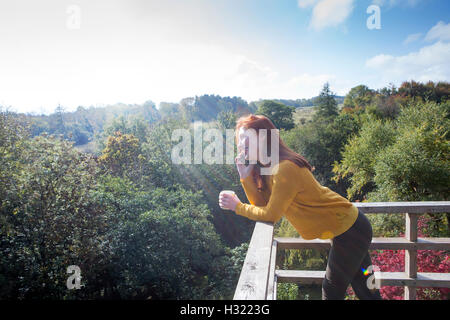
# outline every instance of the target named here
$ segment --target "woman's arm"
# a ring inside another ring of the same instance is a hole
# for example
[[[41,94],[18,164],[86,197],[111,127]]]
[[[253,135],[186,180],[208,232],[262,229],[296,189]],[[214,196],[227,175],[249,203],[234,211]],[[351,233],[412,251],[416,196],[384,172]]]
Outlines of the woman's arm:
[[[267,194],[263,192],[259,192],[251,174],[244,178],[241,178],[240,181],[242,185],[246,195],[249,201],[252,205],[260,206],[264,206],[267,204],[268,200]]]
[[[278,171],[273,178],[272,192],[268,202],[265,206],[260,206],[251,204],[237,203],[235,210],[237,214],[244,216],[252,220],[274,222],[278,221],[288,208],[298,192],[301,192],[300,182],[297,177],[295,165],[289,161],[280,164]]]

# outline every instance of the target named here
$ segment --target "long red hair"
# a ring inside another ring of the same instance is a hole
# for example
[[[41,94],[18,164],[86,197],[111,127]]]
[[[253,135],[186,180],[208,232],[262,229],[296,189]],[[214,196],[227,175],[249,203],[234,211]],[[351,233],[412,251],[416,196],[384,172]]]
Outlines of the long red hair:
[[[265,116],[250,114],[240,117],[237,121],[235,130],[235,137],[237,145],[239,141],[239,129],[242,127],[246,129],[254,129],[258,134],[260,129],[267,129],[267,149],[268,153],[271,149],[272,133],[270,129],[277,129],[271,120]],[[279,148],[279,161],[284,160],[289,160],[301,167],[306,167],[312,172],[314,169],[305,158],[292,150],[283,142],[278,134]],[[264,186],[264,181],[260,173],[260,166],[258,163],[252,171],[253,178],[259,190],[261,190]]]

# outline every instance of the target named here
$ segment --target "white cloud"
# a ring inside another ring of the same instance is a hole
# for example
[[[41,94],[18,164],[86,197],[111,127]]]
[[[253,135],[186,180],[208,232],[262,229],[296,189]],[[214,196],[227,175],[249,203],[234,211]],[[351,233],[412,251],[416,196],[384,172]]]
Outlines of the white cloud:
[[[450,39],[450,23],[446,24],[442,21],[440,21],[434,26],[430,29],[425,38],[425,40],[429,41],[438,40],[445,41],[449,41]]]
[[[416,6],[421,0],[373,0],[372,3],[376,5],[392,7],[400,5],[404,5],[412,7]]]
[[[314,5],[317,1],[318,0],[298,0],[298,5],[300,8],[304,8]]]
[[[408,35],[408,36],[403,42],[404,46],[405,45],[418,41],[421,38],[422,34],[423,33],[416,33],[412,34]]]
[[[450,43],[439,41],[432,45],[426,46],[417,51],[401,56],[395,56],[383,54],[378,55],[371,58],[366,61],[366,66],[379,75],[383,82],[400,82],[411,79],[424,82],[429,80],[436,81],[446,81],[450,80]]]
[[[353,6],[354,0],[298,0],[298,6],[301,8],[305,8],[313,6],[312,13],[312,17],[310,23],[310,28],[317,30],[320,30],[327,27],[333,27],[337,26],[345,21],[350,15],[353,10]]]
[[[353,0],[322,0],[314,7],[313,12],[313,16],[311,22],[311,27],[317,30],[322,29],[329,26],[336,26],[340,24],[346,20],[349,16],[353,9]]]
[[[419,50],[400,56],[395,56],[387,54],[380,54],[371,58],[366,61],[366,67],[372,70],[372,77],[378,78],[380,83],[386,82],[400,83],[407,80],[414,80],[423,82],[430,81],[450,81],[450,25],[440,21],[428,31],[425,37],[426,41],[437,41],[433,44],[429,45],[423,47]],[[416,33],[408,36],[402,43],[406,44],[417,41],[422,37],[422,33]]]
[[[284,77],[278,72],[269,67],[251,60],[243,56],[239,56],[240,61],[232,69],[233,73],[226,77],[223,89],[229,90],[229,93],[223,91],[221,95],[236,95],[241,96],[247,100],[255,100],[263,98],[269,99],[274,98],[297,99],[303,97],[309,97],[316,96],[320,91],[325,82],[335,80],[337,76],[329,74],[319,74],[301,73],[288,78]]]

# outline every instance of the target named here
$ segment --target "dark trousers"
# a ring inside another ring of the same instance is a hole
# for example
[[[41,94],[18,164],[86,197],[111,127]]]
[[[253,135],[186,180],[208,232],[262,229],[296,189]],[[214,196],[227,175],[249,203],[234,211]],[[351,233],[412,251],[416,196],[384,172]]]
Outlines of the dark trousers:
[[[378,289],[372,289],[371,291],[367,285],[367,280],[370,275],[364,275],[364,271],[372,264],[368,250],[372,239],[372,228],[370,222],[364,214],[359,210],[357,219],[351,228],[342,234],[332,239],[327,265],[325,277],[322,284],[322,300],[344,300],[348,286],[351,285],[357,297],[361,300],[380,300],[381,296]]]

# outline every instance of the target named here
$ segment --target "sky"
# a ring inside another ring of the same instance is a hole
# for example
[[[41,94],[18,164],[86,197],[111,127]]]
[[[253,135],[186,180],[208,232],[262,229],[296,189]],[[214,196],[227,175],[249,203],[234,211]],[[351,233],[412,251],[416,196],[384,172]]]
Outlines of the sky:
[[[0,2],[0,106],[14,111],[32,113],[50,113],[60,104],[67,111],[75,110],[79,106],[102,106],[115,103],[140,104],[150,100],[158,104],[162,102],[178,102],[183,98],[207,94],[217,94],[223,96],[239,96],[249,101],[274,98],[285,99],[309,98],[318,95],[325,82],[329,82],[332,90],[339,95],[345,95],[352,87],[362,84],[377,89],[393,84],[398,86],[404,81],[450,81],[450,1],[444,0],[155,0],[16,0]]]

